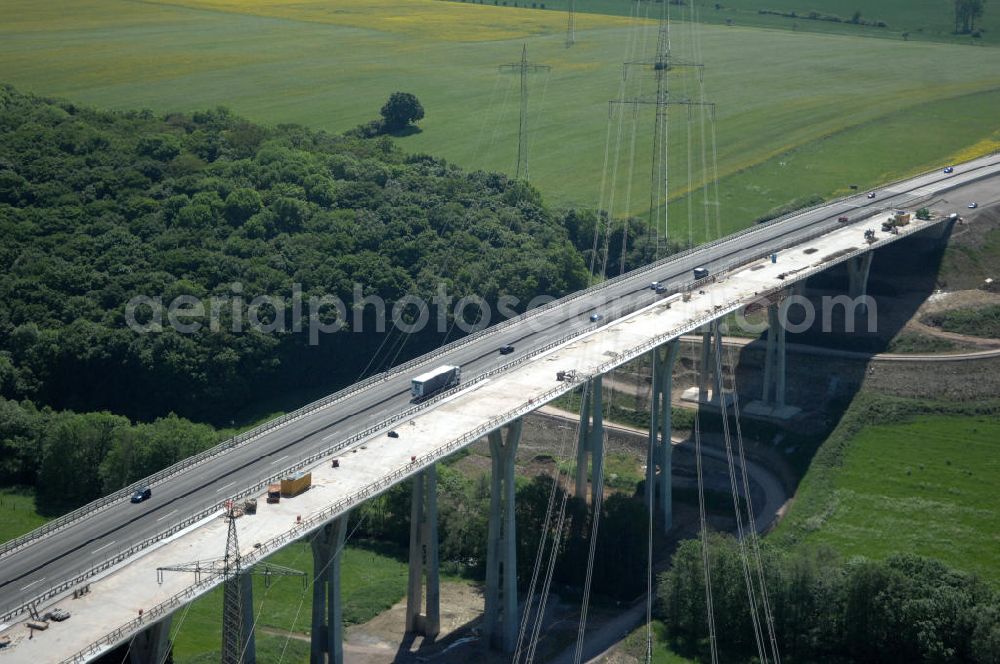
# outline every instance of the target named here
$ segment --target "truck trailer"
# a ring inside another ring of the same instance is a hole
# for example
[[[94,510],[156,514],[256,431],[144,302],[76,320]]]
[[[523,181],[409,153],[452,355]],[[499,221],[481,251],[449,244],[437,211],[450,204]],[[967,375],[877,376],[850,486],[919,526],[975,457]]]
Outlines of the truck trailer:
[[[270,504],[273,503],[279,503],[281,496],[281,487],[280,483],[275,483],[268,486],[266,502]]]
[[[414,401],[426,399],[436,393],[460,384],[461,370],[459,366],[444,365],[413,378],[411,384],[411,395]]]

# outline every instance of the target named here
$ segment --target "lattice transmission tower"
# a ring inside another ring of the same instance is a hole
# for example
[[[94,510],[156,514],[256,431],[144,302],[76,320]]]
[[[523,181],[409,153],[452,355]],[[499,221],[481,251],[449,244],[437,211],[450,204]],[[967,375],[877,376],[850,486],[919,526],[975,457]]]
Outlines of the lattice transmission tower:
[[[515,179],[528,179],[528,74],[533,73],[550,71],[551,67],[547,65],[530,63],[527,59],[526,44],[522,47],[522,56],[520,62],[501,65],[497,68],[502,72],[507,71],[518,72],[520,76],[520,106],[517,162],[515,170]]]
[[[635,113],[640,106],[648,105],[655,106],[655,117],[652,138],[652,160],[650,178],[649,222],[656,229],[658,242],[656,252],[658,257],[666,249],[670,237],[667,210],[669,183],[668,142],[669,106],[693,107],[706,107],[714,114],[715,103],[671,95],[669,74],[676,69],[695,69],[698,73],[699,83],[703,82],[704,64],[672,56],[671,48],[668,2],[664,0],[659,21],[656,51],[651,59],[623,62],[623,76],[628,78],[630,69],[637,68],[652,70],[657,88],[653,96],[638,96],[610,101],[610,107],[617,105],[631,105]],[[658,210],[663,207],[663,232],[661,236]]]
[[[231,505],[227,512],[228,529],[225,554],[221,559],[194,562],[157,568],[157,581],[163,583],[163,571],[195,573],[196,582],[200,582],[203,575],[223,579],[223,610],[221,663],[226,664],[250,664],[256,660],[251,629],[247,629],[248,618],[252,618],[252,599],[248,592],[245,597],[243,584],[248,575],[264,576],[266,586],[270,586],[270,579],[274,576],[300,576],[305,583],[305,572],[263,562],[258,563],[247,569],[243,569],[237,534],[236,521],[243,512]]]

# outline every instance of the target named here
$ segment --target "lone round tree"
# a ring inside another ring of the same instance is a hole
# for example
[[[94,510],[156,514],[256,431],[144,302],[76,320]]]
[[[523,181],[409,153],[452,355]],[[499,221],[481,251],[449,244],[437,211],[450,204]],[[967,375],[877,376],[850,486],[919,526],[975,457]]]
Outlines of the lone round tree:
[[[394,92],[382,108],[380,112],[383,118],[383,124],[384,130],[389,132],[401,130],[411,123],[424,118],[424,109],[414,94],[403,92]]]

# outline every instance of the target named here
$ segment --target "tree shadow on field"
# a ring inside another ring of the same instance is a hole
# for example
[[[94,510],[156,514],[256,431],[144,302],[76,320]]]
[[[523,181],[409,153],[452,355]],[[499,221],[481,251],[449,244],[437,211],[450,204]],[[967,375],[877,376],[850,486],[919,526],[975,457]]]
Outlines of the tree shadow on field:
[[[423,130],[419,126],[410,124],[399,129],[391,130],[386,130],[384,134],[395,138],[402,138],[422,133]]]
[[[803,293],[815,309],[815,319],[807,329],[797,332],[787,331],[786,404],[802,409],[800,414],[786,422],[743,417],[740,422],[743,434],[782,456],[791,467],[794,485],[787,488],[793,492],[818,448],[840,421],[862,387],[866,377],[878,370],[871,360],[874,355],[886,352],[891,342],[936,288],[939,270],[952,229],[952,222],[945,222],[947,227],[938,226],[875,251],[868,283],[868,294],[873,299],[875,312],[872,318],[855,311],[853,317],[844,306],[823,308],[824,299],[848,293],[848,272],[846,262],[807,279]],[[736,377],[741,405],[762,399],[767,331],[757,340],[741,349],[736,360]],[[805,322],[805,307],[794,305],[788,311],[789,323],[794,327]],[[706,429],[721,429],[721,418],[707,417]]]

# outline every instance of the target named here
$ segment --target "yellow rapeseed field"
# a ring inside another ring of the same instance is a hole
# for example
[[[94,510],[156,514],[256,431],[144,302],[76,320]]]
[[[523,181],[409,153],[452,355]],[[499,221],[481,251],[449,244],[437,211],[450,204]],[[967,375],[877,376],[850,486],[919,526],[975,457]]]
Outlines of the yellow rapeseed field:
[[[982,140],[954,154],[949,161],[952,163],[959,163],[967,161],[990,154],[996,151],[1000,150],[1000,132],[996,132],[993,136]]]
[[[494,6],[491,0],[484,0],[484,4],[455,2],[447,0],[298,0],[173,0],[161,4],[260,16],[322,23],[433,38],[440,40],[473,42],[513,39],[557,33],[565,30],[566,18],[563,12],[534,9]],[[626,26],[630,23],[629,18],[580,13],[576,19],[577,30]]]

